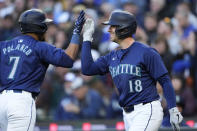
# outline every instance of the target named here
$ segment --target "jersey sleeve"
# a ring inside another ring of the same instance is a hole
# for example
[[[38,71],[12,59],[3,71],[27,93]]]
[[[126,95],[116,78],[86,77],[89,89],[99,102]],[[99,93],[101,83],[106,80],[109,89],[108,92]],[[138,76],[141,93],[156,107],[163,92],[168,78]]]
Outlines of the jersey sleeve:
[[[36,49],[39,56],[41,60],[47,63],[52,64],[56,66],[66,67],[69,68],[73,66],[73,60],[64,52],[65,51],[59,48],[57,48],[54,46],[44,42],[40,42],[36,44]]]
[[[1,51],[2,51],[2,44],[3,44],[3,42],[0,42],[0,56],[2,56],[2,52]],[[1,81],[2,79],[0,79],[0,87],[2,85],[2,81]],[[1,57],[0,57],[0,63],[2,63],[2,60]],[[1,74],[1,72],[0,73]],[[1,71],[1,70],[0,70]]]
[[[91,42],[87,41],[85,41],[82,46],[81,58],[82,64],[82,73],[85,75],[101,75],[105,74],[109,72],[108,67],[108,59],[109,55],[103,56],[102,56],[99,58],[94,62],[91,54]]]
[[[146,50],[146,51],[144,55],[144,60],[147,71],[150,73],[151,77],[155,79],[156,80],[160,77],[166,74],[167,72],[168,74],[168,72],[162,60],[162,59],[157,51],[151,48],[149,49],[151,50]]]
[[[0,57],[2,54],[2,45],[5,43],[1,42],[0,43],[0,48],[1,52],[0,50]]]
[[[164,95],[166,99],[167,103],[168,109],[170,109],[176,106],[176,101],[174,89],[172,85],[172,83],[169,76],[167,75],[168,74],[164,75],[159,78],[158,77],[158,81],[161,85],[163,89]]]
[[[99,74],[105,74],[109,72],[109,70],[108,66],[109,68],[108,61],[109,54],[108,54],[104,56],[102,56],[95,61],[95,64],[99,69],[101,73]]]

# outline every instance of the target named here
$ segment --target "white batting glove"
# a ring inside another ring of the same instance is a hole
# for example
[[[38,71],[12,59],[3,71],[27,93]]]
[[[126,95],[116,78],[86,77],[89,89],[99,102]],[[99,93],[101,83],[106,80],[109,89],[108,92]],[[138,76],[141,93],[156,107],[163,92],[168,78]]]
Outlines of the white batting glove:
[[[92,43],[93,37],[92,36],[94,32],[94,22],[91,18],[87,18],[83,27],[83,41],[91,41]]]
[[[179,112],[177,107],[176,107],[169,109],[170,117],[170,122],[172,126],[174,131],[180,131],[180,126],[179,125],[183,119],[183,118],[180,112]]]

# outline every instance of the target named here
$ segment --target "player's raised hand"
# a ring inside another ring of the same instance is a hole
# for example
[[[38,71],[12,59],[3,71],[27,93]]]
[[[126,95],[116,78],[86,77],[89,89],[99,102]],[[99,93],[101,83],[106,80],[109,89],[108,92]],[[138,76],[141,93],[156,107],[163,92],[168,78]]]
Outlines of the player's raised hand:
[[[94,30],[94,22],[91,18],[87,18],[87,19],[84,25],[83,30],[83,41],[92,41],[93,39],[92,34],[93,36]]]
[[[183,119],[182,115],[181,114],[178,110],[177,107],[176,107],[169,109],[170,117],[170,122],[172,126],[174,131],[180,131],[180,126],[179,125]]]
[[[75,28],[74,26],[73,34],[80,34],[84,23],[85,23],[85,12],[82,10],[79,15],[75,23]]]

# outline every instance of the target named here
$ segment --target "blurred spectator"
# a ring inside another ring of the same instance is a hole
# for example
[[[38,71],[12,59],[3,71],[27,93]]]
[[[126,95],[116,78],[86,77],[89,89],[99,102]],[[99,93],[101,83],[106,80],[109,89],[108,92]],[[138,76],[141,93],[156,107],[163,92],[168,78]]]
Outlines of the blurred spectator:
[[[87,76],[80,74],[80,77],[85,81],[83,82],[87,83],[90,87],[91,88],[97,91],[102,95],[103,99],[106,99],[104,98],[109,97],[110,91],[110,90],[107,84],[107,80],[108,80],[107,76]]]
[[[169,48],[171,53],[174,55],[176,55],[182,51],[182,45],[180,44],[180,40],[178,35],[176,31],[175,31],[171,22],[171,19],[169,17],[165,17],[164,19],[159,22],[157,30],[158,35],[162,35],[163,36],[167,39]]]
[[[197,24],[196,20],[197,22],[197,17],[192,13],[188,2],[183,2],[179,4],[178,3],[177,9],[176,7],[177,12],[186,12],[184,13],[188,14],[188,20],[190,24],[191,24],[196,28],[197,28]]]
[[[145,30],[146,33],[148,37],[148,41],[147,41],[149,45],[153,43],[155,41],[157,34],[156,30],[157,26],[157,19],[156,15],[153,14],[153,13],[147,12],[149,13],[146,13],[144,22]]]
[[[149,1],[144,0],[146,1],[143,0],[139,1],[140,0],[121,0],[123,4],[131,2],[132,3],[136,5],[140,10],[138,10],[138,13],[141,14],[145,14],[146,10],[147,12],[148,6],[149,2],[148,4]]]
[[[85,12],[86,8],[88,8],[82,4],[76,4],[76,5],[75,4],[71,11],[72,11],[72,15],[73,17],[72,17],[72,20],[75,20],[80,12],[81,10],[84,10]],[[97,14],[94,17],[98,17],[96,16]],[[93,11],[96,11],[92,9]],[[87,13],[87,12],[86,12]],[[87,15],[87,14],[86,15]]]
[[[131,2],[125,2],[123,5],[123,10],[127,11],[135,15],[136,17],[137,22],[140,27],[144,27],[144,22],[143,24],[144,18],[144,12],[141,11],[142,8],[139,8],[135,3]]]
[[[155,42],[153,46],[158,52],[161,56],[166,67],[168,71],[171,71],[172,65],[174,59],[172,54],[170,53],[167,40],[166,41],[165,37],[161,36],[158,36],[155,41]]]
[[[167,0],[150,0],[150,12],[157,16],[157,19],[158,21],[161,20],[166,17],[170,17],[174,11],[174,5],[173,3],[169,4],[165,4],[167,3]]]
[[[9,40],[15,37],[20,34],[20,31],[16,28],[14,26],[14,20],[12,16],[13,15],[6,15],[3,20],[2,23],[3,27],[1,28],[0,29],[0,35],[1,33],[0,37],[0,41],[7,40]]]
[[[44,120],[50,119],[49,116],[50,116],[49,112],[50,114],[51,104],[50,106],[51,102],[51,99],[48,98],[51,98],[52,94],[52,89],[50,83],[50,78],[49,78],[46,76],[44,81],[43,82],[41,89],[40,89],[41,91],[37,98],[36,103],[37,112],[36,113],[37,120],[41,121]]]
[[[37,6],[38,2],[35,2],[35,0],[28,0],[27,4],[26,2],[27,6],[26,8],[28,9],[37,8],[38,8],[38,4]],[[47,16],[47,18],[48,18],[48,17]]]
[[[0,17],[3,18],[7,15],[9,15],[13,13],[14,11],[14,3],[10,1],[12,0],[1,0],[0,3]]]
[[[194,81],[194,91],[196,95],[197,93],[197,49],[196,47],[195,55],[192,59],[193,67],[193,73],[194,79],[193,77]],[[197,95],[194,96],[197,98]]]
[[[66,68],[59,67],[55,67],[55,69],[52,75],[50,83],[52,92],[50,99],[49,97],[50,101],[50,113],[53,114],[54,110],[57,108],[58,104],[64,95],[65,95],[64,90],[64,81],[65,81],[64,77],[65,75],[68,71],[68,69]]]
[[[148,44],[147,41],[148,43],[148,37],[144,30],[140,27],[137,27],[136,33],[135,36],[135,40],[143,43]]]
[[[119,103],[118,99],[119,101],[118,97],[119,99],[119,95],[117,89],[118,88],[114,88],[114,92],[113,90],[112,94],[110,98],[110,102],[108,106],[107,105],[107,109],[106,114],[107,114],[107,118],[122,118],[123,112],[122,113],[122,109],[119,104]]]
[[[101,4],[100,9],[100,10],[102,14],[103,20],[102,21],[108,20],[109,17],[111,13],[115,8],[113,5],[107,2],[105,2]]]
[[[177,103],[181,104],[178,106],[181,106],[182,114],[185,116],[190,116],[194,114],[195,114],[195,107],[196,109],[195,102],[195,98],[192,91],[191,87],[188,86],[186,82],[186,84],[184,83],[184,79],[179,76],[173,76],[172,78],[172,82],[176,95],[176,97]]]
[[[48,27],[48,29],[45,35],[46,35],[46,41],[49,43],[54,44],[55,38],[55,36],[58,30],[58,26],[54,24],[49,24]]]
[[[175,29],[176,29],[180,37],[180,42],[183,48],[183,52],[188,52],[192,55],[194,55],[195,51],[195,35],[194,33],[195,29],[193,25],[189,23],[188,16],[189,15],[185,12],[176,12],[175,17],[177,19],[178,23],[178,25],[175,25]]]
[[[80,116],[78,114],[79,111],[79,107],[75,105],[78,103],[73,96],[65,96],[60,102],[60,103],[55,113],[54,120],[57,121],[69,120],[73,120],[80,119]]]
[[[66,20],[64,22],[66,23],[67,20],[71,17],[71,13],[70,13],[72,10],[73,4],[74,6],[74,1],[72,0],[59,0],[61,1],[56,2],[54,6],[54,12],[53,10],[54,17],[54,21],[55,23],[59,23],[60,21],[63,22],[62,20],[62,19]],[[62,16],[63,18],[61,18]]]
[[[0,9],[4,7],[5,3],[5,0],[0,0]],[[10,2],[10,1],[9,0],[9,2]]]
[[[46,17],[52,19],[54,18],[53,13],[53,7],[48,7],[50,8],[46,8],[43,10],[46,14]]]
[[[64,85],[64,94],[67,95],[71,95],[72,93],[72,88],[71,90],[72,81],[73,83],[76,78],[76,75],[74,73],[70,72],[69,72],[65,74],[64,79],[65,80]]]
[[[54,44],[57,48],[61,48],[66,49],[69,43],[69,41],[67,39],[66,32],[65,34],[64,30],[58,30],[56,34],[55,35],[55,39]]]
[[[14,1],[15,9],[14,13],[18,13],[19,15],[22,11],[26,10],[27,6],[26,8],[27,4],[27,1],[25,0],[16,0]]]
[[[189,54],[184,54],[183,59],[178,59],[173,62],[172,72],[173,74],[177,74],[182,75],[186,78],[190,76],[190,71],[191,63],[191,59]]]
[[[28,1],[24,0],[14,0],[14,11],[12,13],[13,18],[16,20],[18,20],[20,15],[23,11],[27,10],[27,5]]]
[[[87,8],[91,8],[97,10],[99,9],[97,8],[101,5],[102,1],[103,0],[76,0],[78,4],[79,3],[80,3],[84,4]]]
[[[114,44],[112,43],[111,43],[110,39],[110,35],[108,31],[109,26],[100,25],[99,28],[103,29],[102,30],[101,39],[100,44],[98,48],[99,51],[102,55],[107,53],[109,50],[109,48],[110,44]],[[102,23],[104,21],[108,21],[108,19],[111,13],[115,8],[112,4],[105,2],[104,4],[103,2],[100,8],[101,16],[101,20],[100,18],[99,23]]]
[[[52,9],[54,5],[54,0],[43,0],[39,2],[41,3],[37,5],[38,7],[39,8],[43,10],[44,11],[46,11]]]
[[[71,95],[62,99],[56,113],[55,118],[57,120],[79,119],[83,119],[100,118],[100,111],[101,111],[103,107],[103,103],[102,98],[95,90],[89,88],[88,85],[87,85],[83,83],[83,79],[79,77],[76,77],[76,79],[74,79],[71,85],[72,93]]]

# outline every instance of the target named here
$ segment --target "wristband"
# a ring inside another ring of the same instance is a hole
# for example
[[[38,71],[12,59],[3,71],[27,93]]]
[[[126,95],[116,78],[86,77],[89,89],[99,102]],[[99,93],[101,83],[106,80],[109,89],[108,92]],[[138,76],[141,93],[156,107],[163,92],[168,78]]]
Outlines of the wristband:
[[[78,44],[79,46],[80,42],[80,35],[78,34],[73,34],[71,40],[70,44],[71,43],[74,44]]]

